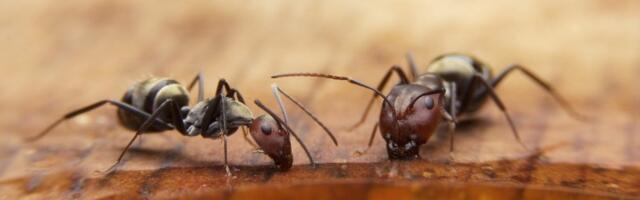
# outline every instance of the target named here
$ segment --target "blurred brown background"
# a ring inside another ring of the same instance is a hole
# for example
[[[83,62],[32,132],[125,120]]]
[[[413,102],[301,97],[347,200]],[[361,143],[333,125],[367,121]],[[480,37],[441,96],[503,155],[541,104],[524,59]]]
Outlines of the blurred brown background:
[[[269,85],[274,82],[307,105],[337,134],[340,146],[335,148],[321,130],[291,104],[287,105],[293,116],[293,128],[301,134],[316,159],[322,163],[365,163],[386,161],[383,139],[377,136],[372,150],[366,156],[354,157],[353,151],[365,149],[371,127],[377,119],[378,105],[364,126],[351,133],[343,129],[357,121],[370,94],[364,90],[339,82],[303,78],[272,80],[268,76],[275,73],[305,71],[348,75],[375,86],[392,63],[406,65],[403,54],[412,51],[423,70],[432,58],[447,52],[460,52],[472,54],[493,66],[495,72],[512,63],[524,64],[553,84],[577,109],[596,120],[584,124],[567,116],[553,100],[532,82],[519,75],[510,76],[497,90],[513,116],[524,142],[530,147],[541,147],[558,144],[562,146],[546,154],[547,162],[585,164],[615,169],[640,166],[640,113],[640,92],[637,88],[636,76],[640,75],[640,2],[595,0],[545,1],[369,1],[365,3],[346,1],[171,1],[28,1],[0,1],[0,66],[2,73],[0,99],[0,180],[9,180],[34,176],[43,177],[63,171],[73,171],[83,177],[100,177],[94,171],[103,170],[112,164],[132,134],[118,125],[114,107],[103,108],[65,123],[37,143],[29,144],[22,142],[22,138],[36,133],[67,111],[105,98],[119,99],[128,86],[151,75],[173,77],[185,84],[200,70],[206,75],[207,95],[212,95],[218,79],[225,78],[249,100],[259,99],[276,109]],[[181,167],[212,167],[219,170],[222,162],[222,142],[181,136],[172,130],[160,135],[146,135],[120,170],[154,170],[162,166]],[[492,103],[479,113],[482,123],[458,130],[455,154],[458,162],[467,163],[521,158],[530,154],[515,142],[504,119]],[[230,138],[230,161],[233,166],[269,165],[271,161],[266,156],[253,153],[239,133]],[[448,147],[440,135],[422,149],[423,159],[437,163],[446,161]],[[295,163],[305,165],[307,161],[301,148],[293,144]],[[9,197],[20,194],[5,185],[0,191]],[[251,105],[257,115],[263,113]]]

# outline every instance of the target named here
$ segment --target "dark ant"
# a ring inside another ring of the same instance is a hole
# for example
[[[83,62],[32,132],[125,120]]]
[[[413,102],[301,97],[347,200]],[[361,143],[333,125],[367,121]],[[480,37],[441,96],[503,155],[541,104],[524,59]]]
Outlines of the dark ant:
[[[392,66],[384,76],[376,89],[348,77],[314,73],[292,73],[275,75],[271,78],[299,76],[319,77],[347,81],[351,83],[371,90],[375,93],[369,102],[361,119],[350,129],[353,130],[364,122],[376,96],[380,96],[384,101],[380,114],[380,120],[374,127],[367,147],[371,147],[378,125],[387,144],[387,151],[390,159],[411,159],[419,157],[419,147],[431,137],[443,118],[448,122],[450,139],[450,156],[452,157],[454,138],[453,133],[459,116],[473,113],[481,107],[489,96],[505,116],[516,139],[526,150],[527,148],[521,140],[515,126],[504,105],[493,89],[511,72],[518,70],[522,72],[553,96],[569,114],[578,119],[585,119],[570,107],[566,100],[556,93],[552,87],[527,69],[519,65],[512,65],[506,68],[494,78],[488,65],[471,56],[460,54],[446,54],[435,58],[429,65],[426,73],[419,74],[412,55],[408,53],[406,58],[411,69],[411,79],[408,78],[402,68],[396,65]],[[399,81],[385,97],[381,92],[394,72],[399,76]]]
[[[186,89],[175,80],[167,78],[151,78],[137,83],[128,89],[121,101],[103,100],[68,113],[34,137],[27,140],[34,141],[44,136],[57,125],[66,120],[99,107],[108,103],[118,107],[117,113],[119,121],[126,128],[137,131],[120,155],[117,161],[106,171],[110,171],[121,162],[124,155],[139,135],[145,133],[155,133],[175,129],[185,136],[195,136],[200,135],[205,138],[217,139],[222,137],[224,144],[224,163],[227,174],[231,174],[227,160],[227,138],[242,127],[245,138],[251,145],[256,146],[247,137],[245,127],[249,128],[251,135],[261,150],[271,158],[279,169],[284,170],[290,169],[293,161],[289,136],[290,133],[297,140],[304,150],[311,164],[315,167],[316,165],[307,148],[298,136],[287,124],[288,119],[280,98],[281,93],[310,116],[329,136],[337,147],[337,142],[331,131],[302,105],[274,84],[272,87],[272,91],[284,115],[284,121],[259,101],[255,99],[255,104],[269,114],[254,118],[252,113],[246,105],[244,99],[239,91],[229,86],[225,79],[219,79],[214,99],[204,99],[204,88],[202,75],[198,74]],[[198,85],[198,101],[192,108],[188,108],[189,98],[189,93],[197,81]]]

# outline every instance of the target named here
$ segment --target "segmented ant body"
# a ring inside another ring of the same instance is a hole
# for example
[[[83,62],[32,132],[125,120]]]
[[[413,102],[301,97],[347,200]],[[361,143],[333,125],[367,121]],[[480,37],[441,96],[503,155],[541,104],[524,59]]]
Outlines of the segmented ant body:
[[[174,129],[185,136],[195,136],[200,135],[205,138],[216,139],[222,138],[224,142],[224,160],[226,172],[230,174],[227,158],[227,138],[242,127],[246,140],[255,146],[248,138],[244,127],[248,127],[251,135],[262,151],[270,157],[279,169],[284,170],[291,168],[293,159],[291,152],[289,134],[293,135],[303,148],[311,163],[316,166],[307,148],[297,135],[287,124],[287,116],[280,98],[281,93],[293,102],[310,116],[326,131],[336,146],[337,141],[330,131],[302,105],[279,88],[274,84],[272,90],[286,119],[283,120],[256,99],[254,103],[268,114],[254,118],[253,114],[247,106],[240,92],[233,88],[222,78],[218,83],[215,97],[210,99],[204,99],[203,75],[199,74],[189,85],[188,90],[173,79],[163,78],[151,78],[137,83],[128,89],[121,101],[103,100],[68,113],[52,124],[39,134],[29,139],[33,141],[41,138],[61,122],[104,105],[109,104],[116,106],[119,122],[125,127],[131,130],[137,131],[120,155],[117,161],[108,171],[118,165],[131,145],[141,133],[155,133]],[[198,82],[198,103],[189,109],[189,92],[194,86]]]
[[[524,147],[516,128],[504,105],[493,89],[511,72],[517,70],[521,71],[552,95],[573,116],[581,118],[574,110],[570,108],[565,100],[552,89],[549,85],[525,68],[519,65],[511,65],[504,70],[494,78],[489,67],[474,57],[462,54],[445,54],[434,59],[427,68],[426,73],[419,74],[412,55],[408,54],[407,59],[411,69],[411,80],[407,76],[400,66],[392,66],[384,76],[376,89],[348,77],[314,73],[292,73],[275,75],[271,78],[298,76],[306,76],[327,78],[347,81],[373,91],[374,95],[369,102],[361,119],[351,129],[355,128],[363,123],[375,99],[376,95],[382,97],[384,101],[380,114],[379,120],[374,127],[369,142],[370,147],[378,127],[387,145],[387,151],[390,159],[411,159],[419,157],[419,147],[428,141],[443,119],[449,124],[450,152],[453,152],[454,132],[458,117],[473,113],[479,109],[487,99],[491,98],[505,116],[517,141]],[[381,93],[394,71],[400,80],[386,96]]]

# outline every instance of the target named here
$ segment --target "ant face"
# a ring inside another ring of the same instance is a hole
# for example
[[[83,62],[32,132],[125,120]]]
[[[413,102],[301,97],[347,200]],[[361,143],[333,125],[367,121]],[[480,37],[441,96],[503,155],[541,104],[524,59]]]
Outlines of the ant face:
[[[279,168],[283,170],[289,169],[292,165],[292,158],[290,141],[288,132],[283,129],[270,115],[262,115],[255,119],[250,127],[250,133],[258,145],[267,155],[273,159],[276,165]]]
[[[394,87],[387,97],[389,101],[393,103],[396,110],[394,111],[384,103],[380,117],[380,129],[383,137],[387,143],[387,147],[390,158],[397,159],[416,158],[419,154],[419,147],[429,139],[436,129],[442,117],[441,109],[444,105],[443,94],[420,95],[433,90],[426,87],[418,85],[408,84]],[[396,118],[392,115],[396,112]]]

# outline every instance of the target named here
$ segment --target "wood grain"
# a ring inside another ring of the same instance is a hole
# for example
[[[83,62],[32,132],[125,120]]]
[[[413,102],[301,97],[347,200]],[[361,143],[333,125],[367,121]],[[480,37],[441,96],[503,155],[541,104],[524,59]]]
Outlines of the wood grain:
[[[358,182],[356,188],[397,183],[448,186],[466,191],[497,189],[484,183],[505,184],[510,188],[551,188],[611,195],[626,195],[631,198],[639,195],[640,137],[640,94],[634,77],[640,74],[640,29],[638,25],[639,1],[495,1],[491,3],[470,1],[372,1],[366,4],[344,1],[240,1],[230,2],[203,0],[149,2],[111,1],[27,1],[0,1],[0,66],[2,73],[0,99],[0,198],[126,198],[128,194],[143,197],[164,197],[224,195],[228,184],[236,191],[260,192],[262,187],[304,187],[309,184]],[[497,90],[514,118],[525,144],[534,148],[558,147],[545,153],[543,161],[525,165],[535,153],[520,148],[510,134],[508,126],[496,108],[488,103],[473,122],[460,127],[456,134],[456,164],[447,164],[446,135],[439,134],[421,149],[422,161],[387,163],[383,140],[377,136],[372,149],[365,156],[354,156],[355,151],[364,149],[377,114],[370,116],[364,126],[352,132],[343,130],[357,120],[370,93],[342,83],[316,79],[270,80],[269,75],[282,72],[307,71],[348,75],[374,86],[391,64],[405,64],[404,54],[412,50],[422,68],[440,53],[463,52],[475,55],[499,70],[512,63],[524,64],[550,82],[579,110],[594,119],[587,123],[573,120],[542,90],[520,75],[507,78]],[[295,169],[284,173],[272,172],[267,156],[254,153],[239,134],[230,138],[230,159],[236,177],[228,179],[221,176],[222,142],[198,138],[185,138],[174,132],[143,136],[117,173],[112,175],[96,174],[113,163],[132,133],[118,126],[114,108],[103,108],[65,123],[44,139],[35,143],[24,143],[23,138],[34,134],[69,110],[104,99],[119,99],[129,85],[150,75],[173,77],[185,83],[199,71],[205,73],[208,96],[219,78],[226,78],[250,100],[258,99],[275,108],[269,85],[275,83],[307,105],[337,134],[340,145],[337,149],[313,122],[288,103],[293,128],[302,134],[315,159],[324,164],[317,170],[310,170],[301,147],[293,144]],[[400,174],[390,178],[377,172],[397,165]],[[499,170],[487,178],[482,170],[486,165]],[[425,170],[432,176],[422,177]]]

